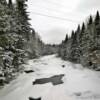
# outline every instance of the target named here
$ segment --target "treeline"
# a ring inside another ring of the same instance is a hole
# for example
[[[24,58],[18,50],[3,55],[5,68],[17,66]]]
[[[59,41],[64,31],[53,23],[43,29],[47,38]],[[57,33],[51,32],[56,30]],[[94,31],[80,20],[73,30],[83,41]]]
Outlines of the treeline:
[[[86,67],[97,70],[100,70],[100,17],[99,12],[98,10],[94,19],[90,14],[90,16],[87,22],[83,22],[82,26],[78,25],[78,27],[75,31],[73,30],[70,38],[67,34],[65,40],[63,41],[62,42],[59,46],[58,54],[62,59],[71,61],[75,63],[79,63]]]
[[[44,47],[44,43],[41,40],[39,36],[34,30],[31,26],[29,22],[30,18],[28,17],[27,6],[26,1],[28,0],[16,0],[16,3],[13,3],[12,0],[8,0],[8,2],[5,0],[0,0],[0,85],[4,85],[5,83],[9,83],[11,79],[12,80],[16,75],[18,71],[19,72],[24,69],[23,68],[21,65],[28,59],[34,58],[38,57],[42,55],[42,48]]]
[[[42,49],[42,53],[43,57],[44,55],[48,55],[57,54],[59,46],[60,45],[50,44],[45,44],[43,48]]]

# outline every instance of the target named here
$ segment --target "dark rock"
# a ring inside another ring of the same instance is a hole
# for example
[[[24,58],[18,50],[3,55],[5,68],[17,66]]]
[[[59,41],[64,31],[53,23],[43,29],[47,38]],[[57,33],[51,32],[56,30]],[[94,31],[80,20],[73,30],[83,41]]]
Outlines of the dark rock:
[[[33,73],[35,71],[31,70],[26,70],[23,72],[28,73]]]
[[[36,79],[33,83],[33,85],[39,84],[43,84],[51,82],[54,86],[55,85],[62,84],[63,83],[62,79],[64,76],[64,74],[60,74],[62,75],[56,75],[49,78]]]
[[[62,65],[63,68],[65,68],[65,65]]]
[[[94,70],[99,71],[100,71],[100,68],[97,68]]]
[[[4,84],[4,80],[2,79],[0,79],[0,86],[3,86]]]
[[[35,98],[29,97],[29,100],[41,100],[41,98]]]

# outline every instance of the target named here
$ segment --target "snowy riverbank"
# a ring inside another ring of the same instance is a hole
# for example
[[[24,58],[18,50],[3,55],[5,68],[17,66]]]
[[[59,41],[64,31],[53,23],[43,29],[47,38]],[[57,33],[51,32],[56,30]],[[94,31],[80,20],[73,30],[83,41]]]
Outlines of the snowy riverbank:
[[[27,62],[27,65],[25,65],[26,69],[31,69],[35,71],[31,73],[24,73],[20,75],[17,79],[13,80],[10,84],[5,86],[1,91],[0,89],[0,100],[28,100],[29,97],[37,98],[41,96],[42,100],[100,100],[100,72],[93,71],[89,69],[84,68],[80,65],[71,63],[71,62],[60,60],[62,59],[58,58],[54,55],[48,55],[50,56],[46,56],[39,59],[31,60]],[[63,74],[65,75],[62,79],[63,83],[59,85],[55,85],[55,87],[51,82],[44,84],[39,84],[35,85],[31,84],[36,80],[34,79],[47,78],[51,77],[55,75],[61,75],[59,74]],[[62,65],[65,65],[65,67],[62,67]]]

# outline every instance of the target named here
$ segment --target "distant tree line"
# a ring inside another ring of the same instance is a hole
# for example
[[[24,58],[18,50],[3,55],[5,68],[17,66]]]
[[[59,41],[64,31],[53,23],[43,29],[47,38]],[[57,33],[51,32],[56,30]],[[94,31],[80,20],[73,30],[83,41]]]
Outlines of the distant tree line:
[[[90,16],[87,22],[83,22],[82,26],[78,25],[78,27],[75,31],[73,30],[70,38],[66,33],[66,37],[64,41],[62,41],[62,42],[59,46],[58,54],[62,59],[71,61],[75,63],[79,63],[86,67],[97,70],[100,70],[100,17],[99,12],[98,10],[94,19],[90,14]]]

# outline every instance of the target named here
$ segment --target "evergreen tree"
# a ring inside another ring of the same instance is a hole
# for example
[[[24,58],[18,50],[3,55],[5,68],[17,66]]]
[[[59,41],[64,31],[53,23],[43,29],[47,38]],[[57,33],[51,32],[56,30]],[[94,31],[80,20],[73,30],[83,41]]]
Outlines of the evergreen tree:
[[[85,30],[85,25],[83,21],[81,32],[82,34]]]
[[[74,62],[78,62],[78,61],[79,57],[78,59],[79,55],[78,46],[77,36],[77,32],[75,32],[72,39],[71,50],[70,60]]]
[[[66,44],[68,40],[68,35],[67,33],[64,41]]]
[[[80,34],[81,32],[80,25],[78,25],[76,32],[78,45],[79,46]]]
[[[90,16],[88,24],[89,25],[93,24],[93,19],[91,15]]]
[[[95,19],[95,25],[98,25],[100,21],[100,18],[99,11],[97,11]]]
[[[72,31],[71,36],[72,40],[74,38],[74,34],[75,34],[73,30]]]
[[[100,39],[100,17],[99,12],[98,10],[95,18],[95,39],[97,47],[96,45],[96,47],[100,48],[100,41],[99,43]]]
[[[16,18],[17,16],[16,15],[15,8],[12,2],[12,0],[9,0],[8,4],[8,8],[7,11],[8,17],[9,29],[8,33],[13,35],[17,33],[17,27]],[[13,27],[13,28],[12,29],[12,27]]]
[[[81,44],[83,40],[82,41],[84,34],[85,36],[85,26],[84,22],[83,22],[80,34],[79,35],[79,39],[80,47],[79,45],[80,49],[82,47]],[[80,50],[80,52],[81,52],[81,51]]]
[[[76,44],[77,42],[76,50],[77,62],[78,63],[80,63],[80,54],[81,56],[80,51],[80,35],[81,31],[80,26],[79,24],[76,31]]]
[[[9,0],[8,4],[9,8],[13,8],[13,5],[12,0]]]
[[[7,11],[7,4],[6,0],[0,0],[0,35],[3,34],[7,33],[7,32],[9,28],[8,18]]]
[[[78,25],[77,32],[80,32],[80,25]]]
[[[29,21],[30,19],[29,20],[28,15],[26,9],[27,7],[26,0],[16,0],[17,4],[16,8],[17,18],[18,18],[17,21],[18,21],[17,24],[19,25],[18,29],[18,31],[19,29],[18,34],[22,34],[27,40],[29,39],[30,27]]]

